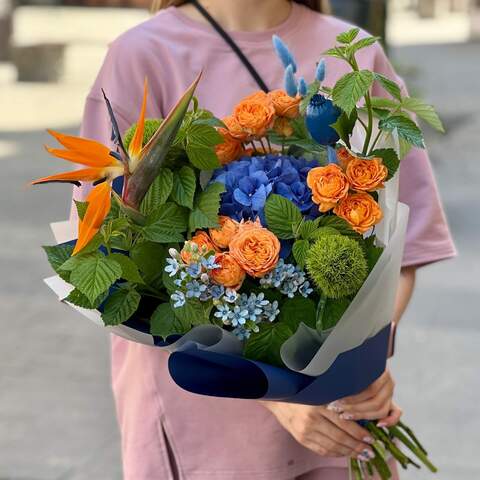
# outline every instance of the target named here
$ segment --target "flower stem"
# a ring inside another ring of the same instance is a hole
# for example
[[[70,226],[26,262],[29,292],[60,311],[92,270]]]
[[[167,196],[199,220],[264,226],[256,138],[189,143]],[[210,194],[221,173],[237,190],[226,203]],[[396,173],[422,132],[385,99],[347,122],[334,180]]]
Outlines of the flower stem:
[[[273,151],[271,143],[269,137],[267,136],[266,138],[270,153],[273,153]]]
[[[365,95],[365,104],[367,108],[368,118],[368,123],[365,140],[363,147],[363,155],[367,154],[372,134],[373,128],[373,111],[371,101],[370,93],[368,91]]]
[[[373,151],[383,132],[382,130],[379,130],[371,146],[369,151],[369,155],[372,154]]]

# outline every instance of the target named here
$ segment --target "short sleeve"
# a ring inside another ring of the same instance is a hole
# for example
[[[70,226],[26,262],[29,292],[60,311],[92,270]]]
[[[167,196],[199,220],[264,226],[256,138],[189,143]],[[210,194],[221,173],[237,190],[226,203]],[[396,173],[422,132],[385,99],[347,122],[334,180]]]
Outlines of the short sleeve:
[[[436,182],[427,150],[414,147],[407,156],[401,160],[399,187],[399,200],[409,206],[410,212],[402,266],[420,266],[456,256],[456,251],[441,202]],[[407,93],[405,85],[402,79],[398,77],[380,46],[376,55],[374,68],[376,72],[381,73],[398,82],[402,87],[403,92]],[[385,96],[385,92],[378,86],[378,90],[372,92],[377,96]]]

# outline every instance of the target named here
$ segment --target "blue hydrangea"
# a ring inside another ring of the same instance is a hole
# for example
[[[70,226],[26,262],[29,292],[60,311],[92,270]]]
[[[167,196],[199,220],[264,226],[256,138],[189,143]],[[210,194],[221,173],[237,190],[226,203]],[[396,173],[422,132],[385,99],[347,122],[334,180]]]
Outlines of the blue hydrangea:
[[[186,299],[184,293],[180,291],[176,291],[171,295],[171,299],[173,302],[173,306],[174,308],[178,308],[182,307],[185,303]]]

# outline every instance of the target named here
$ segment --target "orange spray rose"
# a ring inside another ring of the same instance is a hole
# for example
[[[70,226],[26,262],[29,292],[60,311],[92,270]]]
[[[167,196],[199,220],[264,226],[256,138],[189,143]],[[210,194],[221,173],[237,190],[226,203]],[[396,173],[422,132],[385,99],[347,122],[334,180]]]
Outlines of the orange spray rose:
[[[274,268],[278,262],[280,250],[280,243],[277,237],[267,229],[252,222],[245,225],[241,226],[238,233],[230,243],[230,252],[244,270],[250,275],[257,278],[263,276]]]
[[[232,136],[227,130],[221,128],[217,131],[223,136],[223,142],[215,146],[215,152],[219,161],[223,166],[239,158],[243,155],[244,151],[242,143],[237,139]]]
[[[275,120],[273,127],[274,131],[280,135],[287,137],[290,137],[294,132],[294,130],[291,124],[289,119],[285,117],[277,117]]]
[[[199,254],[204,254],[210,251],[214,252],[218,251],[207,232],[199,230],[195,234],[191,239],[190,242],[196,244],[198,248]],[[192,261],[192,253],[189,248],[184,248],[188,245],[185,245],[181,252],[181,257],[184,262],[188,264]]]
[[[298,117],[299,113],[299,105],[301,101],[301,96],[293,97],[289,96],[284,90],[279,89],[269,92],[268,95],[272,102],[275,110],[276,115],[287,118],[292,119]]]
[[[275,115],[275,109],[272,102],[266,93],[262,92],[257,92],[241,101],[235,108],[233,114],[234,121],[246,132],[250,135],[257,138],[264,136],[267,130],[270,129],[273,123]]]
[[[368,159],[353,158],[347,165],[345,174],[350,183],[352,189],[358,191],[373,191],[380,188],[383,188],[385,180],[388,174],[388,170],[385,165],[382,164],[382,160],[378,158]]]
[[[242,129],[242,128],[238,123],[234,117],[230,115],[222,119],[223,122],[227,128],[231,136],[236,139],[242,142],[248,141],[248,133]]]
[[[381,221],[384,216],[380,207],[370,194],[362,192],[363,193],[358,193],[350,194],[337,205],[334,210],[334,213],[348,222],[354,230],[361,234],[362,234]]]
[[[348,164],[352,159],[357,158],[352,155],[352,154],[348,149],[344,147],[339,147],[336,152],[337,154],[337,158],[341,167],[346,170]]]
[[[347,195],[350,185],[345,175],[339,166],[334,164],[330,164],[323,167],[317,167],[310,170],[307,177],[307,184],[312,191],[312,198],[314,202],[319,205],[320,212],[325,212],[333,208],[341,200]]]
[[[220,249],[227,249],[231,241],[237,232],[239,227],[239,223],[227,216],[219,216],[218,220],[220,227],[216,229],[210,229],[209,231],[210,237],[214,244]]]
[[[220,267],[211,271],[210,276],[215,283],[222,285],[227,288],[239,289],[244,281],[246,274],[245,272],[233,256],[227,252],[216,254],[216,262]]]

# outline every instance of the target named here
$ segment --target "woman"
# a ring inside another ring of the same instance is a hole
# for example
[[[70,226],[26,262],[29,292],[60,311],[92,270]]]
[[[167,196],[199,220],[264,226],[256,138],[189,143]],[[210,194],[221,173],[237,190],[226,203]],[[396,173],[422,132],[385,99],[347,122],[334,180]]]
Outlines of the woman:
[[[358,418],[379,419],[386,424],[395,424],[402,412],[392,403],[393,383],[388,371],[364,392],[339,404],[318,407],[195,396],[180,389],[171,380],[166,369],[166,354],[155,349],[114,337],[112,341],[112,378],[122,439],[124,475],[127,480],[208,479],[229,480],[348,479],[347,457],[355,455],[366,460],[371,453],[368,432],[351,420]],[[201,105],[221,117],[227,115],[237,101],[259,87],[231,49],[192,4],[181,1],[161,1],[161,10],[156,16],[127,32],[112,43],[100,72],[86,101],[82,135],[108,143],[110,139],[110,126],[100,89],[105,88],[124,131],[135,121],[141,101],[143,78],[149,77],[150,99],[147,111],[149,117],[163,116],[170,109],[197,73],[204,68],[204,74],[196,93]],[[233,38],[257,70],[270,89],[281,88],[283,69],[272,50],[271,37],[273,33],[280,35],[296,53],[299,72],[311,72],[324,51],[334,43],[336,35],[350,27],[345,23],[320,12],[322,2],[277,0],[199,0],[207,10]],[[407,304],[413,289],[416,266],[453,256],[454,250],[439,201],[428,158],[424,151],[415,150],[402,162],[400,199],[413,206],[395,316],[397,322]],[[373,69],[398,80],[380,47],[372,47],[359,53],[359,67]],[[347,71],[338,60],[327,58],[328,84],[332,84]],[[75,191],[76,198],[84,198],[87,187]]]

